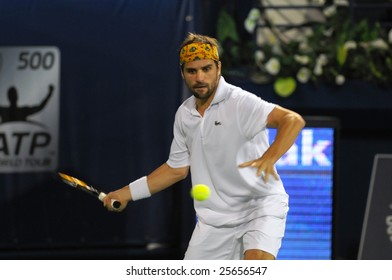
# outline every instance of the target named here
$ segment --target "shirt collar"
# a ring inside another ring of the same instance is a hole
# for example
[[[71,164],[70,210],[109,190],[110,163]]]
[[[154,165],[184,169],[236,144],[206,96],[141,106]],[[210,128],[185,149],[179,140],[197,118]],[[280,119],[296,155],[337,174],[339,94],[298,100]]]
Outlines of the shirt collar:
[[[210,106],[213,105],[217,104],[224,100],[226,98],[227,92],[227,83],[223,77],[221,75],[219,82],[215,95],[212,101]]]
[[[211,106],[215,105],[225,100],[227,95],[228,90],[228,84],[225,80],[223,76],[220,76],[218,86],[213,99],[210,105]],[[188,107],[188,110],[194,115],[199,115],[195,107],[196,97],[192,96],[187,100],[186,104],[187,103],[186,107]]]

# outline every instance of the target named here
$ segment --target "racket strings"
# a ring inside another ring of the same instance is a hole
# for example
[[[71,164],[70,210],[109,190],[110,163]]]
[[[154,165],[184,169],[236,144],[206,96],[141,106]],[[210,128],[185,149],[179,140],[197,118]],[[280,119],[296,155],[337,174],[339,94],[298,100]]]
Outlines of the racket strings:
[[[88,185],[84,182],[76,178],[63,173],[58,173],[62,179],[70,183],[84,187],[88,188]]]
[[[58,172],[58,174],[64,183],[65,183],[77,189],[84,191],[89,194],[95,196],[97,196],[101,201],[105,195],[106,197],[106,194],[95,188],[86,184],[85,182],[76,178],[63,173]],[[112,204],[113,208],[117,209],[121,207],[121,203],[118,201],[113,201]]]
[[[100,191],[91,186],[87,185],[88,184],[81,180],[66,174],[58,172],[59,176],[63,179],[63,181],[72,186],[88,192],[91,194],[94,193],[95,195],[99,195],[100,193]]]

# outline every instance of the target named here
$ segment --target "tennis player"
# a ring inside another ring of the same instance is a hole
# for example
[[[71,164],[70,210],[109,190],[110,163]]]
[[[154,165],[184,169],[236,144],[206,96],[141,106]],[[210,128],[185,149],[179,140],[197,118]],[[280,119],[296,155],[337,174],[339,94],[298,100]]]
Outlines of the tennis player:
[[[193,201],[198,220],[185,255],[184,259],[238,259],[259,260],[276,259],[284,235],[288,208],[288,196],[275,167],[276,163],[293,144],[305,123],[299,114],[275,104],[270,103],[240,88],[226,82],[221,75],[221,63],[219,59],[217,40],[207,36],[189,33],[180,48],[179,55],[182,76],[187,86],[193,95],[178,108],[174,123],[174,135],[168,160],[150,174],[134,181],[119,190],[109,193],[103,203],[111,212],[110,199],[120,200],[124,208],[128,202],[146,198],[169,187],[187,176],[191,170],[192,184],[205,184],[211,188],[211,197],[204,201]],[[270,146],[266,127],[277,128],[276,138]]]

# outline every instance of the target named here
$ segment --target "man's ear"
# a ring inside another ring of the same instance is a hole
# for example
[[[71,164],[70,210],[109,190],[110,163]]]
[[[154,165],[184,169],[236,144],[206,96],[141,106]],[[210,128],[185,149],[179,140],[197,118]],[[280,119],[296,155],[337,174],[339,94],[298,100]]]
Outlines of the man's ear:
[[[183,79],[184,79],[183,69],[181,65],[180,67],[180,72]]]

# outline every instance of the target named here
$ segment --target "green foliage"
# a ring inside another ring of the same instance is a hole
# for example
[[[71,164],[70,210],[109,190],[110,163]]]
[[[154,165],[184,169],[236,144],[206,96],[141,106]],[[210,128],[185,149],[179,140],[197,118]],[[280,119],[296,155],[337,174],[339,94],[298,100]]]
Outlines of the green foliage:
[[[223,42],[227,40],[231,40],[234,42],[238,42],[239,40],[238,32],[237,31],[236,24],[233,18],[229,15],[227,11],[223,10],[221,10],[219,14],[217,26],[217,37],[220,42]]]
[[[220,44],[220,52],[222,64],[222,70],[224,75],[229,71],[234,72],[232,70],[242,66],[253,62],[253,55],[254,45],[253,41],[247,40],[241,38],[239,30],[237,29],[237,25],[233,17],[223,8],[218,15],[217,24],[217,38]]]
[[[295,89],[296,85],[292,82],[308,83],[342,85],[345,81],[350,79],[367,81],[379,86],[392,87],[392,30],[388,32],[381,27],[379,23],[370,23],[365,19],[355,22],[349,17],[348,9],[340,8],[331,16],[326,16],[326,21],[312,25],[311,30],[301,41],[292,40],[287,41],[274,32],[276,38],[270,42],[266,42],[251,51],[253,58],[250,66],[254,70],[251,77],[254,82],[263,83],[269,83],[279,81],[277,88],[287,88],[283,83],[290,83],[288,88]],[[222,12],[218,21],[218,34],[224,50],[222,61],[227,62],[227,67],[233,67],[245,61],[240,54],[249,53],[249,45],[244,47],[238,34],[236,25],[227,12]],[[282,96],[289,96],[291,91],[286,91]],[[252,15],[258,14],[253,11]]]

